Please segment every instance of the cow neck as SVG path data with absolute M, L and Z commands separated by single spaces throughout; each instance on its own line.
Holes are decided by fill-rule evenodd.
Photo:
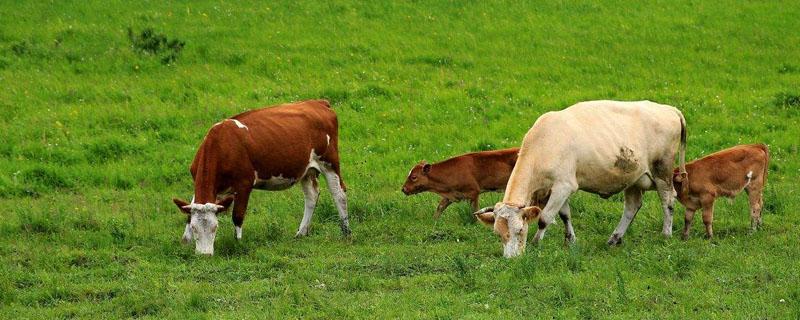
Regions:
M 525 206 L 530 204 L 534 190 L 532 190 L 534 174 L 533 173 L 533 165 L 531 159 L 524 159 L 520 156 L 510 176 L 503 199 L 504 204 L 505 203 Z
M 214 203 L 216 200 L 217 190 L 217 185 L 216 164 L 213 158 L 207 157 L 205 153 L 203 153 L 198 161 L 198 165 L 194 183 L 195 188 L 194 193 L 195 199 L 195 203 L 203 204 L 208 203 Z

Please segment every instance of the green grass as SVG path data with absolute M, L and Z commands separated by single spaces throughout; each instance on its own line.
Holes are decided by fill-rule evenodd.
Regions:
M 501 316 L 576 318 L 800 318 L 799 235 L 800 49 L 800 6 L 795 2 L 684 1 L 569 4 L 562 2 L 257 2 L 144 2 L 0 1 L 0 207 L 0 318 L 112 317 L 191 318 L 495 318 Z M 605 200 L 580 192 L 571 201 L 578 241 L 573 248 L 562 248 L 561 223 L 552 227 L 542 245 L 513 260 L 503 260 L 498 238 L 470 218 L 466 204 L 453 205 L 438 222 L 430 219 L 438 198 L 429 194 L 405 198 L 399 190 L 409 168 L 422 159 L 435 161 L 469 151 L 516 146 L 539 114 L 588 99 L 652 100 L 680 107 L 689 123 L 689 159 L 739 143 L 765 142 L 772 152 L 763 229 L 750 236 L 746 199 L 717 202 L 714 241 L 702 240 L 699 216 L 691 240 L 662 239 L 660 205 L 651 193 L 620 248 L 604 245 L 622 213 L 621 196 Z M 301 190 L 253 193 L 242 242 L 235 242 L 229 217 L 222 219 L 214 257 L 195 257 L 192 248 L 178 244 L 185 220 L 171 202 L 171 197 L 189 198 L 192 190 L 188 167 L 206 130 L 219 120 L 251 108 L 310 98 L 328 98 L 339 115 L 342 165 L 349 198 L 353 239 L 341 239 L 331 196 L 324 191 L 308 238 L 293 239 L 303 211 Z M 136 36 L 149 28 L 166 39 L 150 51 L 132 47 L 128 29 Z M 674 229 L 682 228 L 682 208 L 677 210 Z M 482 205 L 492 205 L 501 195 L 483 197 Z M 179 51 L 168 43 L 173 40 L 186 43 Z

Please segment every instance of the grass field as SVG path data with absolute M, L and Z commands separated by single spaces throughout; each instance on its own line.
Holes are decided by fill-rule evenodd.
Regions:
M 1 1 L 0 6 L 0 202 L 0 318 L 144 317 L 159 318 L 493 318 L 503 316 L 546 318 L 800 318 L 800 185 L 800 32 L 800 5 L 795 1 L 671 1 L 580 4 L 558 1 L 532 2 L 323 2 Z M 581 192 L 570 200 L 578 242 L 571 248 L 562 247 L 563 224 L 553 225 L 543 243 L 516 260 L 503 259 L 499 239 L 472 218 L 466 203 L 451 206 L 438 222 L 431 219 L 438 197 L 428 194 L 406 198 L 399 190 L 408 171 L 419 160 L 437 161 L 464 152 L 516 146 L 539 114 L 589 99 L 652 100 L 678 107 L 686 115 L 689 130 L 688 159 L 740 143 L 767 142 L 772 152 L 763 229 L 750 236 L 746 197 L 717 202 L 714 240 L 703 240 L 699 216 L 691 240 L 663 239 L 659 199 L 651 192 L 621 247 L 608 248 L 605 243 L 622 214 L 621 196 L 606 200 Z M 229 215 L 221 219 L 214 257 L 199 257 L 179 242 L 185 220 L 169 199 L 192 197 L 188 167 L 207 129 L 219 120 L 251 108 L 311 98 L 329 98 L 339 116 L 343 179 L 347 183 L 353 238 L 342 240 L 330 195 L 324 190 L 308 238 L 293 239 L 303 211 L 301 190 L 252 194 L 242 242 L 235 242 Z M 501 194 L 488 194 L 480 202 L 487 207 L 500 199 Z M 683 227 L 683 207 L 677 206 L 675 229 Z

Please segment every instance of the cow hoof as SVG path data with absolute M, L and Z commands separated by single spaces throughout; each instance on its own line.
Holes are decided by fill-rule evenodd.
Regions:
M 684 233 L 683 235 L 682 233 L 681 240 L 686 241 L 689 239 L 689 235 L 688 233 Z
M 606 243 L 610 246 L 614 246 L 621 245 L 622 243 L 622 236 L 618 234 L 613 234 Z
M 181 239 L 181 243 L 185 245 L 186 245 L 190 244 L 191 240 L 191 238 L 186 237 L 182 237 Z
M 666 231 L 662 232 L 662 233 L 665 238 L 671 238 L 672 234 L 672 233 L 670 230 L 669 232 Z
M 564 245 L 565 244 L 566 246 L 570 246 L 576 243 L 576 238 L 574 235 L 570 236 L 569 235 L 565 237 Z
M 309 231 L 298 231 L 295 235 L 294 237 L 297 238 L 299 238 L 307 236 L 308 232 Z

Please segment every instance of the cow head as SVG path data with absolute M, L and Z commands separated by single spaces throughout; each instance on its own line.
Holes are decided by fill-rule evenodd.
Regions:
M 530 223 L 538 218 L 541 209 L 536 206 L 531 206 L 525 207 L 512 205 L 500 202 L 496 204 L 495 207 L 488 207 L 475 212 L 474 215 L 484 224 L 488 226 L 493 226 L 494 231 L 501 239 L 504 249 L 503 251 L 506 258 L 516 257 L 524 253 L 527 240 L 528 227 Z
M 430 188 L 428 187 L 429 179 L 429 174 L 431 169 L 431 165 L 425 161 L 421 161 L 421 162 L 412 168 L 402 188 L 403 193 L 407 195 L 411 195 L 426 191 Z
M 187 225 L 187 229 L 184 235 L 184 241 L 190 241 L 193 237 L 195 240 L 195 250 L 197 254 L 213 255 L 214 249 L 214 244 L 218 223 L 217 214 L 225 211 L 229 207 L 233 200 L 233 196 L 228 196 L 213 203 L 200 204 L 196 203 L 191 203 L 178 199 L 173 199 L 173 201 L 182 212 L 190 216 L 190 221 Z

